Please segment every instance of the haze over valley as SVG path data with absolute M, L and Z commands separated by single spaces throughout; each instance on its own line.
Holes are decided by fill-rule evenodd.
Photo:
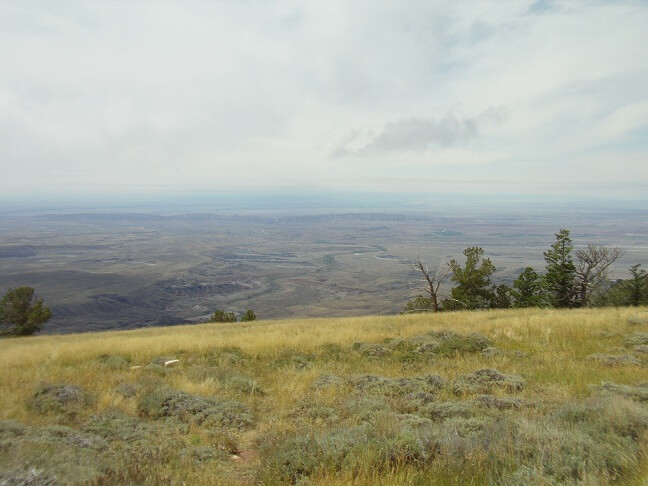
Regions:
M 82 212 L 83 206 L 6 211 L 0 216 L 0 292 L 22 285 L 34 287 L 54 313 L 44 332 L 70 332 L 203 322 L 218 308 L 240 313 L 252 307 L 260 318 L 321 317 L 398 313 L 413 294 L 418 276 L 409 263 L 420 256 L 432 266 L 460 257 L 464 247 L 481 245 L 497 269 L 493 282 L 511 284 L 525 266 L 544 269 L 543 255 L 559 228 L 570 228 L 576 247 L 589 244 L 622 246 L 627 252 L 614 266 L 611 277 L 626 278 L 629 265 L 646 261 L 648 254 L 648 207 L 641 203 L 584 202 L 507 204 L 485 200 L 480 204 L 447 199 L 424 205 L 403 204 L 388 211 L 375 202 L 333 207 L 319 202 L 305 204 L 302 210 L 291 208 L 290 199 L 281 207 L 232 201 L 225 211 L 213 204 L 206 213 L 188 205 L 183 213 L 171 213 L 166 207 L 94 208 Z

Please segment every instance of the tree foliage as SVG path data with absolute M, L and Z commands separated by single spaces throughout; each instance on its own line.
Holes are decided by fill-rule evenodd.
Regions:
M 243 322 L 252 321 L 257 319 L 256 315 L 252 309 L 247 309 L 245 313 L 241 316 L 241 321 Z
M 27 286 L 9 289 L 0 302 L 0 324 L 6 328 L 1 331 L 3 335 L 25 336 L 33 334 L 41 330 L 43 326 L 51 317 L 51 313 L 50 309 L 44 306 L 42 299 L 36 299 L 34 289 Z
M 513 288 L 511 291 L 512 303 L 513 307 L 519 308 L 534 307 L 539 307 L 545 304 L 546 300 L 544 293 L 542 277 L 531 267 L 526 267 L 516 280 L 513 283 Z
M 492 287 L 492 298 L 490 304 L 490 308 L 496 309 L 509 308 L 512 306 L 511 293 L 511 289 L 508 285 L 504 284 L 500 284 Z
M 640 268 L 641 264 L 637 264 L 630 267 L 630 271 L 632 278 L 627 281 L 628 305 L 637 306 L 648 303 L 648 273 L 644 270 Z
M 403 311 L 402 314 L 418 313 L 431 312 L 435 312 L 433 302 L 431 298 L 422 295 L 418 295 L 413 299 L 407 302 Z
M 452 273 L 451 280 L 457 284 L 451 291 L 451 299 L 445 300 L 442 307 L 450 309 L 485 309 L 491 307 L 494 295 L 491 285 L 490 278 L 495 271 L 495 267 L 488 258 L 483 259 L 484 251 L 481 247 L 470 247 L 465 249 L 463 253 L 466 258 L 465 266 L 463 268 L 454 258 L 449 264 Z
M 546 263 L 546 273 L 544 277 L 545 288 L 547 292 L 550 303 L 555 307 L 560 308 L 573 307 L 575 303 L 576 285 L 576 269 L 572 257 L 573 246 L 569 230 L 561 229 L 555 234 L 556 238 L 555 242 L 548 251 L 544 252 L 544 256 Z
M 218 308 L 211 317 L 209 322 L 236 322 L 236 315 L 232 312 L 226 312 Z

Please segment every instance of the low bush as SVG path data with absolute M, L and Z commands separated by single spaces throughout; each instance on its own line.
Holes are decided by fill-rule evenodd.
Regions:
M 648 333 L 644 332 L 637 332 L 626 335 L 624 338 L 624 343 L 626 346 L 643 345 L 648 345 Z
M 349 381 L 355 390 L 362 392 L 393 397 L 417 393 L 435 393 L 442 389 L 445 384 L 445 380 L 440 375 L 431 375 L 397 378 L 389 378 L 370 374 L 351 377 Z
M 319 425 L 330 425 L 340 420 L 339 419 L 338 411 L 335 408 L 326 406 L 308 399 L 304 399 L 299 402 L 296 407 L 291 413 L 291 416 L 303 420 L 305 419 Z
M 260 444 L 262 463 L 259 480 L 263 483 L 294 483 L 323 469 L 354 471 L 372 471 L 389 468 L 397 465 L 410 464 L 423 465 L 430 462 L 436 455 L 436 441 L 430 422 L 402 415 L 384 413 L 375 415 L 372 421 L 360 425 L 322 430 L 317 432 L 301 430 L 282 435 L 265 437 Z
M 250 357 L 238 347 L 219 347 L 211 350 L 203 356 L 206 363 L 215 366 L 234 366 L 241 365 L 248 361 Z
M 135 383 L 124 382 L 119 384 L 112 390 L 117 394 L 125 398 L 131 398 L 137 395 L 140 390 L 140 386 Z
M 58 426 L 33 427 L 12 422 L 0 422 L 0 485 L 73 484 L 88 484 L 98 482 L 112 466 L 114 455 L 109 449 L 106 441 L 96 435 L 79 431 L 68 427 Z
M 219 458 L 220 459 L 226 459 L 229 455 L 229 453 L 225 451 L 216 449 L 210 446 L 195 446 L 193 447 L 186 448 L 181 451 L 181 457 L 186 460 L 197 463 L 202 463 Z
M 234 401 L 224 400 L 214 397 L 204 397 L 169 388 L 161 388 L 141 397 L 138 409 L 141 416 L 154 418 L 175 417 L 182 421 L 206 427 L 217 426 L 243 428 L 251 425 L 253 421 L 251 412 L 245 404 Z
M 304 370 L 310 367 L 315 358 L 311 353 L 303 353 L 290 349 L 282 349 L 272 361 L 272 366 L 275 368 L 291 367 L 298 370 Z
M 648 383 L 643 383 L 636 386 L 623 385 L 612 383 L 604 383 L 601 385 L 591 387 L 600 394 L 609 394 L 618 395 L 633 400 L 644 402 L 648 401 Z
M 633 352 L 639 354 L 648 354 L 648 345 L 644 344 L 645 345 L 635 345 L 633 348 Z
M 383 357 L 391 354 L 391 350 L 383 346 L 373 343 L 357 342 L 352 345 L 352 349 L 360 354 L 364 356 L 370 357 L 377 358 Z
M 438 341 L 438 346 L 436 353 L 442 355 L 449 355 L 457 353 L 473 353 L 482 351 L 487 348 L 492 346 L 492 342 L 485 336 L 479 333 L 472 333 L 465 335 L 452 331 L 446 330 L 428 332 L 429 336 Z
M 41 383 L 37 387 L 31 400 L 31 406 L 40 413 L 45 414 L 60 414 L 69 418 L 73 418 L 84 408 L 92 404 L 93 399 L 84 389 L 77 385 L 71 384 L 53 384 Z
M 319 390 L 330 387 L 343 385 L 345 382 L 344 380 L 336 375 L 332 374 L 322 374 L 313 381 L 310 387 L 317 390 Z
M 501 397 L 490 395 L 480 395 L 475 399 L 475 403 L 481 406 L 501 410 L 518 409 L 528 407 L 533 407 L 535 404 L 529 401 L 514 397 Z
M 486 394 L 490 393 L 495 389 L 500 389 L 512 392 L 518 392 L 524 389 L 526 385 L 525 379 L 517 375 L 506 375 L 494 369 L 485 368 L 477 370 L 472 373 L 466 375 L 462 375 L 456 378 L 453 383 L 453 389 L 456 394 L 469 393 L 475 393 Z
M 438 421 L 456 417 L 469 418 L 479 414 L 479 411 L 470 402 L 464 401 L 446 401 L 442 402 L 435 402 L 424 405 L 418 410 L 418 414 Z
M 648 324 L 648 315 L 642 314 L 641 315 L 637 315 L 628 317 L 626 321 L 628 325 L 635 326 L 644 325 Z

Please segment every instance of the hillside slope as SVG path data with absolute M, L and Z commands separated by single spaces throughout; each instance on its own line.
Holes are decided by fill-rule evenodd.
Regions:
M 488 484 L 643 484 L 648 473 L 648 309 L 539 310 L 535 309 L 335 319 L 316 319 L 182 326 L 99 333 L 0 340 L 0 484 L 94 483 L 99 484 Z

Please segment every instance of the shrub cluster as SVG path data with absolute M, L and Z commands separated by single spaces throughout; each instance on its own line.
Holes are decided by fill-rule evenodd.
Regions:
M 182 421 L 206 427 L 212 426 L 241 428 L 249 426 L 253 423 L 251 412 L 245 404 L 234 401 L 224 400 L 214 397 L 204 397 L 164 387 L 155 390 L 143 396 L 139 403 L 138 410 L 141 416 L 153 418 L 174 417 Z

